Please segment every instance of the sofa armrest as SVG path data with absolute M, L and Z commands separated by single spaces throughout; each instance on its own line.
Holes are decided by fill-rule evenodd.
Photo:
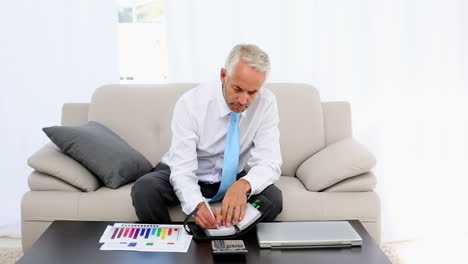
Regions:
M 28 178 L 28 184 L 31 191 L 62 191 L 79 192 L 83 191 L 74 186 L 69 184 L 66 182 L 56 177 L 45 174 L 37 171 L 33 171 Z
M 101 186 L 101 182 L 89 171 L 79 163 L 59 150 L 53 143 L 48 143 L 28 159 L 29 166 L 40 172 L 57 178 L 83 191 L 89 192 L 90 191 L 94 191 Z
M 371 172 L 367 172 L 344 180 L 337 183 L 323 190 L 325 192 L 363 192 L 372 191 L 375 189 L 377 182 L 375 175 Z
M 296 173 L 296 175 L 299 179 L 309 191 L 321 191 L 343 180 L 369 171 L 375 166 L 376 160 L 375 158 L 367 149 L 352 138 L 346 138 L 348 139 L 341 140 L 328 146 L 317 153 L 310 157 L 300 165 Z

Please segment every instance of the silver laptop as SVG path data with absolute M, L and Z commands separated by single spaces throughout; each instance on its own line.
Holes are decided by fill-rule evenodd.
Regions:
M 257 236 L 260 248 L 300 248 L 333 247 L 341 247 L 362 246 L 362 239 L 350 224 L 346 221 L 314 221 L 312 222 L 287 222 L 259 223 L 257 226 Z

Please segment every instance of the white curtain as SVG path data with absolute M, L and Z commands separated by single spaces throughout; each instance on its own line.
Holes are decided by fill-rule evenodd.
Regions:
M 0 236 L 20 237 L 20 204 L 22 195 L 28 190 L 27 177 L 32 170 L 27 166 L 27 158 L 48 141 L 40 128 L 60 124 L 61 108 L 64 102 L 88 102 L 95 88 L 103 84 L 119 82 L 117 54 L 117 10 L 115 0 L 94 1 L 90 0 L 44 1 L 22 0 L 24 1 L 2 1 L 1 7 L 3 11 L 0 17 L 0 74 L 1 78 L 0 93 Z
M 270 54 L 272 62 L 271 82 L 304 82 L 312 84 L 319 89 L 323 101 L 346 100 L 352 103 L 354 136 L 368 147 L 377 157 L 378 190 L 382 203 L 383 241 L 409 239 L 426 234 L 427 230 L 450 232 L 466 230 L 467 226 L 462 224 L 468 216 L 465 203 L 468 199 L 466 190 L 468 171 L 465 165 L 468 160 L 468 96 L 468 17 L 468 2 L 461 0 L 346 0 L 283 1 L 277 0 L 247 1 L 188 0 L 184 1 L 166 1 L 166 12 L 169 54 L 169 82 L 199 82 L 217 78 L 226 56 L 232 46 L 238 43 L 256 43 Z

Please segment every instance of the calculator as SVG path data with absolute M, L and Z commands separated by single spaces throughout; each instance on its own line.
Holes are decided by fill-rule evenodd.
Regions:
M 218 255 L 239 254 L 245 254 L 248 252 L 244 244 L 243 240 L 212 240 L 211 242 L 212 246 L 213 254 Z

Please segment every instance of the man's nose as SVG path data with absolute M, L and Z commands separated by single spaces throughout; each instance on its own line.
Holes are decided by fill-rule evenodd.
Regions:
M 247 104 L 248 99 L 248 95 L 246 94 L 241 94 L 239 97 L 239 103 L 243 105 Z

